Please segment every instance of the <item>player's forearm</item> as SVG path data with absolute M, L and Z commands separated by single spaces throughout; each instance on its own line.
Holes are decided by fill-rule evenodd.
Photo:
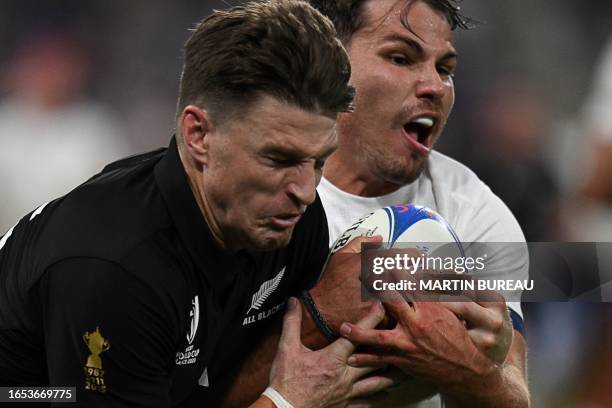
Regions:
M 515 330 L 511 347 L 504 364 L 490 374 L 474 379 L 468 383 L 459 384 L 455 389 L 443 391 L 442 395 L 448 407 L 498 407 L 502 408 L 509 407 L 530 407 L 529 392 L 526 379 L 525 340 L 519 332 Z
M 461 407 L 473 407 L 518 408 L 529 407 L 530 403 L 528 387 L 520 369 L 510 364 L 505 364 L 494 372 L 483 378 L 473 381 L 475 385 L 468 387 L 462 387 L 442 394 L 446 406 L 450 408 Z
M 258 398 L 268 385 L 269 373 L 276 353 L 281 331 L 281 320 L 276 320 L 274 329 L 262 341 L 254 352 L 250 354 L 241 366 L 230 384 L 219 401 L 217 405 L 227 408 L 234 407 L 242 407 L 247 406 Z M 303 344 L 309 348 L 315 350 L 320 349 L 327 345 L 327 341 L 319 331 L 313 322 L 308 313 L 300 302 L 303 317 L 302 322 L 301 336 Z
M 269 381 L 269 375 L 271 367 L 277 348 L 280 337 L 281 322 L 277 321 L 273 330 L 262 341 L 255 350 L 242 364 L 233 377 L 229 379 L 226 387 L 222 395 L 215 395 L 215 406 L 226 408 L 233 408 L 249 406 L 249 404 L 253 403 L 252 407 L 262 408 L 266 407 L 258 399 L 267 386 Z

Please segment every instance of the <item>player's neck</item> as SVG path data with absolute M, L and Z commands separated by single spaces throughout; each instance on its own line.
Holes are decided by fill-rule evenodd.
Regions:
M 348 152 L 338 149 L 327 161 L 324 168 L 324 177 L 336 187 L 341 190 L 347 193 L 364 197 L 376 197 L 385 195 L 394 192 L 402 186 L 380 179 L 366 169 L 362 168 L 363 159 L 360 157 L 356 157 Z
M 180 148 L 179 150 L 179 155 L 186 173 L 188 182 L 190 188 L 206 224 L 213 238 L 221 248 L 228 249 L 228 247 L 223 238 L 223 234 L 221 233 L 221 229 L 216 221 L 210 204 L 206 198 L 201 180 L 202 173 L 194 168 L 185 158 Z

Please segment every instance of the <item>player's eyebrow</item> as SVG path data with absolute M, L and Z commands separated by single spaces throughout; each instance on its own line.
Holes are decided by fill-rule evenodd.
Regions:
M 265 155 L 269 155 L 273 156 L 282 157 L 291 160 L 301 160 L 308 156 L 305 152 L 295 149 L 291 147 L 278 145 L 274 144 L 271 144 L 263 147 L 262 152 Z M 334 145 L 328 147 L 315 156 L 321 158 L 326 158 L 332 154 L 337 148 L 337 143 L 332 144 Z
M 297 159 L 301 156 L 298 151 L 290 147 L 277 145 L 275 144 L 265 145 L 262 150 L 263 154 L 277 156 Z
M 458 55 L 456 51 L 452 50 L 448 52 L 441 58 L 440 57 L 440 61 L 452 60 L 456 60 L 458 59 Z
M 389 34 L 382 39 L 386 42 L 398 42 L 402 43 L 413 50 L 420 57 L 422 57 L 424 53 L 422 46 L 415 41 L 409 38 L 396 34 Z
M 413 50 L 419 58 L 423 58 L 425 52 L 422 46 L 416 41 L 410 38 L 397 34 L 389 34 L 384 37 L 382 41 L 391 42 L 398 42 L 402 43 Z M 451 49 L 439 60 L 449 60 L 458 58 L 457 52 L 453 49 Z

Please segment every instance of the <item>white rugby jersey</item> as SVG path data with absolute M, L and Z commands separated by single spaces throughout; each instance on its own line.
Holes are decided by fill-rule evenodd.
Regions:
M 363 215 L 382 207 L 400 204 L 411 203 L 425 206 L 436 211 L 448 221 L 462 242 L 525 242 L 525 237 L 516 219 L 504 203 L 468 167 L 441 153 L 432 151 L 428 159 L 427 166 L 419 178 L 414 182 L 386 195 L 377 197 L 362 197 L 342 191 L 323 177 L 319 185 L 318 191 L 326 213 L 329 230 L 330 245 L 352 224 Z M 487 277 L 498 274 L 505 279 L 528 279 L 528 259 L 523 251 L 516 251 L 516 245 L 492 255 L 487 262 Z M 415 405 L 421 408 L 442 406 L 438 395 L 430 399 Z M 508 306 L 522 317 L 520 302 L 508 302 Z

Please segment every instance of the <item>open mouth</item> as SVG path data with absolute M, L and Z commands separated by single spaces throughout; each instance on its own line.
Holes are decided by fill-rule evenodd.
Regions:
M 435 123 L 435 119 L 431 116 L 424 115 L 416 118 L 409 122 L 404 125 L 404 130 L 407 136 L 417 142 L 428 150 L 431 146 L 431 137 L 433 128 Z

